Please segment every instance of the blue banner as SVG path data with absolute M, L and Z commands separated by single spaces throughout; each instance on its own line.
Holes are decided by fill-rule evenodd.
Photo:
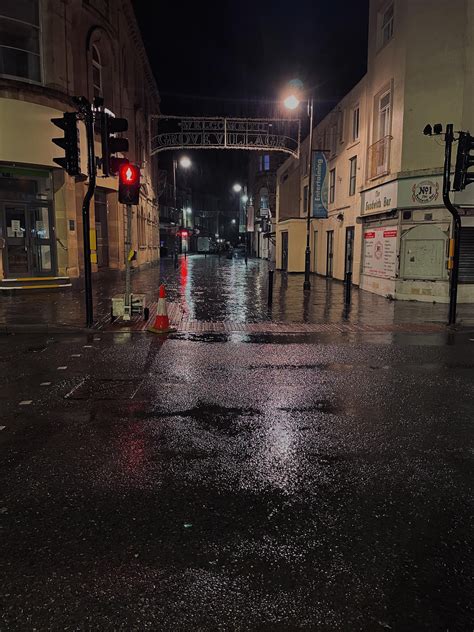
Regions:
M 319 151 L 313 151 L 312 156 L 312 216 L 319 218 L 328 218 L 328 181 L 327 161 L 323 152 Z

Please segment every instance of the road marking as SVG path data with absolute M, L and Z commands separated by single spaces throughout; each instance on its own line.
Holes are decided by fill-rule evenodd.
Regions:
M 50 386 L 51 384 L 51 382 L 44 382 L 39 384 L 41 385 L 39 386 Z
M 93 348 L 93 346 L 91 345 L 83 345 L 83 348 Z
M 71 357 L 76 358 L 81 357 L 81 354 L 72 354 Z
M 57 367 L 57 370 L 65 370 L 69 367 L 65 366 L 61 366 Z
M 69 398 L 77 389 L 83 385 L 86 379 L 87 378 L 83 378 L 77 385 L 72 388 L 70 392 L 68 392 L 65 396 L 65 398 Z
M 2 426 L 4 425 L 0 426 L 0 431 L 2 431 L 6 429 L 6 426 Z
M 23 406 L 30 405 L 32 402 L 32 400 L 24 400 L 18 403 L 20 404 L 18 405 Z

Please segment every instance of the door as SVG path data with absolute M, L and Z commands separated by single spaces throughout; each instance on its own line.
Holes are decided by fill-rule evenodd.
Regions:
M 283 271 L 287 271 L 288 267 L 288 232 L 286 231 L 281 233 L 282 242 L 281 263 L 281 267 Z
M 29 206 L 11 203 L 4 203 L 3 208 L 5 245 L 4 254 L 5 273 L 7 278 L 49 275 L 54 273 L 53 244 L 51 237 L 50 209 L 46 206 Z
M 345 276 L 348 274 L 352 274 L 353 268 L 353 259 L 354 237 L 354 227 L 346 227 L 345 254 L 345 268 L 344 272 Z
M 327 257 L 326 276 L 331 279 L 333 275 L 333 257 L 334 253 L 333 251 L 334 235 L 334 231 L 327 231 Z

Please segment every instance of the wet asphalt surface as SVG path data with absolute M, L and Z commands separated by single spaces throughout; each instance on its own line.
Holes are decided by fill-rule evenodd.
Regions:
M 286 336 L 177 336 L 164 341 L 150 334 L 106 334 L 67 336 L 0 336 L 0 458 L 0 630 L 285 630 L 360 631 L 397 630 L 473 630 L 472 521 L 474 335 L 458 334 L 446 340 L 438 336 Z
M 229 260 L 212 255 L 191 255 L 186 259 L 181 256 L 176 270 L 171 259 L 163 259 L 158 266 L 133 271 L 132 280 L 133 292 L 145 294 L 149 303 L 157 300 L 159 285 L 165 283 L 169 301 L 178 303 L 182 311 L 194 320 L 213 321 L 254 322 L 271 321 L 305 323 L 354 323 L 388 325 L 395 323 L 447 323 L 447 304 L 395 301 L 353 288 L 350 310 L 344 307 L 342 282 L 311 275 L 312 290 L 309 294 L 302 291 L 303 275 L 275 272 L 273 299 L 272 307 L 268 309 L 268 261 L 250 258 L 247 267 L 243 259 Z M 75 282 L 75 289 L 62 292 L 48 292 L 4 294 L 0 296 L 0 324 L 59 324 L 84 326 L 85 320 L 83 288 Z M 111 298 L 124 292 L 124 274 L 112 271 L 104 271 L 93 276 L 94 316 L 98 320 L 110 314 Z M 458 309 L 458 321 L 460 325 L 474 326 L 474 304 L 459 304 Z

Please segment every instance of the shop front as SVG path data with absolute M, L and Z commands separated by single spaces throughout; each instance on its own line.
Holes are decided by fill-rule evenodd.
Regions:
M 447 302 L 449 295 L 449 242 L 452 232 L 452 217 L 442 203 L 442 177 L 437 174 L 402 178 L 363 192 L 361 221 L 363 225 L 362 244 L 361 288 L 379 294 L 402 300 L 413 300 L 431 302 Z M 469 281 L 469 275 L 465 274 L 462 278 L 457 300 L 461 302 L 470 302 L 474 300 L 474 285 L 462 281 Z M 468 242 L 465 236 L 461 257 L 461 270 L 467 270 L 471 255 Z M 469 226 L 474 225 L 474 217 L 470 217 L 471 209 L 467 207 L 461 211 L 465 235 L 469 234 Z
M 55 233 L 53 207 L 52 179 L 50 170 L 21 168 L 9 165 L 0 165 L 0 243 L 2 251 L 1 264 L 1 278 L 9 279 L 27 277 L 55 276 L 57 271 Z

